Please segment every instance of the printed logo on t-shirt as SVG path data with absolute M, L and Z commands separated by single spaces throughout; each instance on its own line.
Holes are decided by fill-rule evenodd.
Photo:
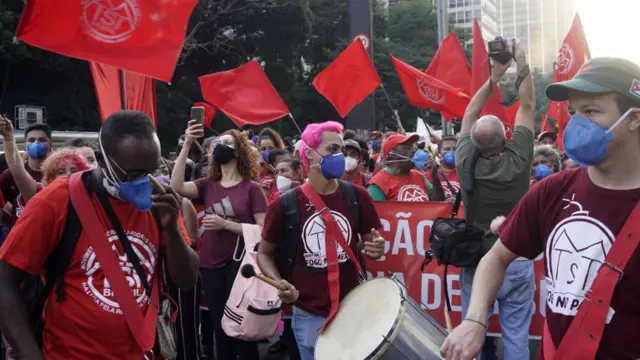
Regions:
M 401 187 L 401 188 L 398 194 L 398 201 L 405 202 L 424 202 L 429 201 L 429 197 L 420 186 L 416 185 L 405 185 Z
M 326 245 L 325 238 L 326 226 L 321 214 L 317 211 L 306 220 L 302 228 L 302 239 L 305 251 L 304 256 L 307 266 L 314 268 L 326 268 L 327 264 L 326 255 Z M 338 225 L 347 243 L 350 244 L 352 233 L 351 227 L 346 217 L 340 213 L 335 211 L 331 211 L 332 216 Z M 336 244 L 339 264 L 345 262 L 349 259 L 347 255 L 339 244 Z
M 450 181 L 447 183 L 448 182 L 443 182 L 441 183 L 446 196 L 447 197 L 453 196 L 455 194 L 460 190 L 460 186 L 458 182 L 454 181 Z M 448 185 L 450 184 L 451 186 Z
M 104 311 L 120 315 L 121 311 L 112 289 L 102 270 L 95 253 L 91 246 L 86 251 L 82 258 L 81 267 L 84 271 L 88 281 L 81 283 L 86 294 Z M 112 249 L 117 255 L 119 264 L 131 289 L 138 305 L 142 308 L 148 303 L 149 298 L 145 292 L 144 285 L 124 251 L 119 251 L 115 244 L 119 240 L 115 232 L 112 230 L 107 233 L 108 240 L 112 245 Z M 156 247 L 149 241 L 145 235 L 134 231 L 125 231 L 133 249 L 139 258 L 139 261 L 147 276 L 147 281 L 151 283 L 154 272 L 156 260 Z
M 567 204 L 562 210 L 576 210 L 567 218 L 559 222 L 550 234 L 546 246 L 547 304 L 553 313 L 571 316 L 575 316 L 580 305 L 603 263 L 608 252 L 613 244 L 615 236 L 601 221 L 589 216 L 589 211 L 584 210 L 582 206 L 575 198 L 575 193 L 571 199 L 563 199 Z

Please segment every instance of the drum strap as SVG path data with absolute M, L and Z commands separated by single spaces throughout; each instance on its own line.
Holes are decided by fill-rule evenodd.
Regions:
M 305 196 L 312 204 L 322 217 L 325 223 L 326 228 L 325 233 L 325 243 L 327 266 L 329 296 L 331 306 L 329 315 L 320 329 L 321 332 L 331 321 L 337 312 L 339 305 L 340 288 L 339 273 L 339 266 L 337 248 L 338 244 L 342 248 L 349 258 L 354 264 L 360 276 L 363 276 L 362 269 L 334 218 L 330 210 L 326 205 L 319 194 L 313 188 L 311 184 L 307 181 L 301 188 Z
M 635 207 L 617 236 L 590 288 L 586 293 L 584 299 L 559 346 L 556 351 L 547 323 L 545 323 L 543 342 L 543 353 L 545 360 L 579 360 L 595 359 L 598 348 L 601 341 L 611 302 L 615 288 L 622 278 L 626 265 L 640 243 L 640 201 Z

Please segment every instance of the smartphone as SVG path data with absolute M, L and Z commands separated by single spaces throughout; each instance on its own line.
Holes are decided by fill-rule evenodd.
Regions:
M 204 122 L 204 112 L 205 110 L 203 106 L 193 106 L 191 109 L 191 118 L 189 119 L 196 120 L 198 124 L 203 124 Z

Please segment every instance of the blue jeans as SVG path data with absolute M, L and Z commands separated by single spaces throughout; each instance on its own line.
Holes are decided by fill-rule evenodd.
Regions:
M 529 358 L 529 342 L 528 335 L 534 309 L 535 277 L 533 262 L 528 260 L 516 260 L 509 265 L 506 272 L 505 280 L 497 296 L 504 354 L 504 360 L 520 360 Z M 466 317 L 469 305 L 475 268 L 462 268 L 460 278 L 462 297 L 462 317 Z M 494 310 L 493 304 L 489 310 L 489 320 Z M 476 359 L 481 360 L 480 354 Z
M 299 350 L 301 360 L 314 360 L 314 353 L 316 344 L 319 334 L 319 330 L 326 318 L 320 316 L 314 315 L 297 307 L 293 307 L 292 328 Z

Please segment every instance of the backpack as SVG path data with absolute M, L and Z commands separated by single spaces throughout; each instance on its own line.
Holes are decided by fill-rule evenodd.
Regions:
M 281 211 L 285 218 L 283 237 L 284 241 L 281 241 L 277 246 L 275 254 L 275 262 L 280 275 L 283 279 L 290 280 L 291 273 L 295 264 L 300 236 L 300 220 L 299 216 L 297 195 L 295 189 L 286 192 L 280 196 L 281 204 Z M 347 205 L 348 203 L 349 212 L 353 217 L 355 225 L 355 234 L 361 234 L 361 212 L 359 199 L 356 185 L 343 181 L 338 181 Z M 366 273 L 365 262 L 361 252 L 359 250 L 356 255 L 364 273 Z
M 282 315 L 282 302 L 278 296 L 278 289 L 254 277 L 245 278 L 240 270 L 236 275 L 230 294 L 225 306 L 221 322 L 222 328 L 228 336 L 246 341 L 257 341 L 271 338 L 276 334 Z M 243 240 L 246 251 L 242 259 L 241 268 L 249 263 L 254 269 L 258 269 L 257 260 L 257 250 L 260 239 L 260 228 L 255 225 L 243 225 Z
M 40 346 L 42 346 L 42 333 L 44 325 L 42 317 L 44 306 L 55 286 L 55 293 L 56 301 L 61 302 L 66 300 L 64 288 L 64 275 L 71 263 L 72 256 L 78 241 L 82 233 L 82 226 L 75 209 L 70 199 L 69 199 L 66 218 L 63 232 L 60 241 L 54 248 L 45 263 L 45 269 L 44 284 L 40 275 L 31 276 L 21 284 L 21 291 L 26 301 L 27 312 L 29 317 L 29 322 L 36 338 Z M 92 180 L 93 172 L 89 171 L 82 174 L 82 181 L 89 195 L 92 196 L 93 192 L 91 184 Z M 154 212 L 154 217 L 160 229 L 160 223 L 158 218 Z

